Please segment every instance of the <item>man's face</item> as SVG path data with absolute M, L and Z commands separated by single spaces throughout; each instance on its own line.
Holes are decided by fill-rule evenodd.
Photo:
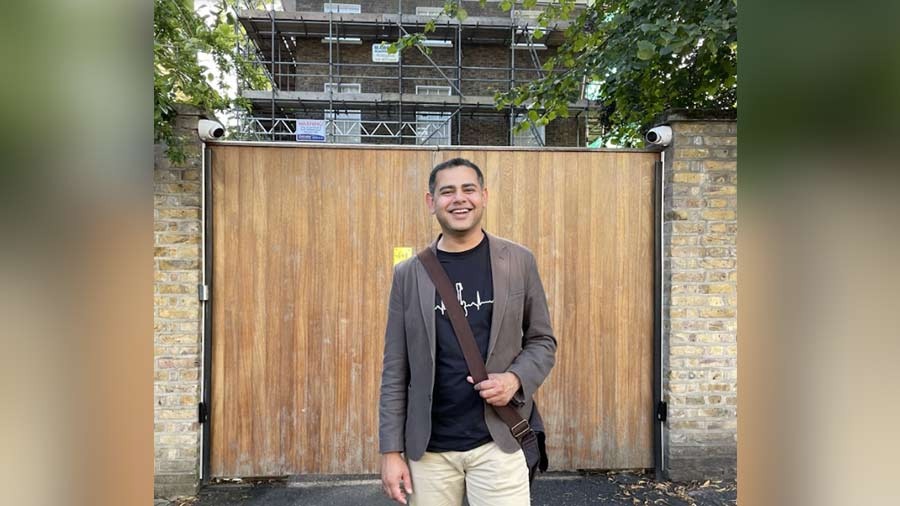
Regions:
M 434 194 L 426 193 L 426 201 L 431 211 L 436 217 L 445 233 L 464 234 L 474 229 L 480 230 L 480 225 L 488 196 L 487 190 L 479 185 L 476 171 L 463 165 L 439 171 L 435 177 L 435 187 Z

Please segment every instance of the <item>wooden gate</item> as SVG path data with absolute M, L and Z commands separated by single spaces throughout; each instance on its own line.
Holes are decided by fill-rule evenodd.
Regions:
M 536 397 L 545 415 L 553 470 L 653 468 L 653 201 L 655 153 L 490 149 L 468 151 L 394 148 L 271 147 L 222 144 L 211 146 L 212 292 L 212 333 L 210 477 L 267 475 L 378 473 L 377 410 L 386 309 L 395 247 L 421 248 L 440 231 L 424 204 L 429 169 L 438 162 L 456 156 L 468 157 L 483 169 L 490 194 L 484 229 L 532 248 L 542 276 L 558 341 L 557 365 Z

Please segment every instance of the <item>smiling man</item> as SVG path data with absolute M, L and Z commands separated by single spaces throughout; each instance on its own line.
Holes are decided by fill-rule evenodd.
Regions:
M 522 245 L 485 233 L 480 226 L 489 197 L 480 168 L 466 159 L 454 158 L 432 168 L 425 200 L 443 232 L 430 246 L 454 287 L 456 300 L 442 300 L 418 256 L 395 266 L 386 330 L 380 404 L 380 446 L 383 490 L 389 497 L 402 504 L 459 506 L 466 495 L 471 506 L 530 505 L 529 470 L 520 444 L 492 407 L 510 405 L 533 426 L 540 423 L 531 399 L 553 367 L 557 342 L 552 331 L 546 299 L 533 254 Z M 488 371 L 488 379 L 474 385 L 447 310 L 449 304 L 460 304 Z

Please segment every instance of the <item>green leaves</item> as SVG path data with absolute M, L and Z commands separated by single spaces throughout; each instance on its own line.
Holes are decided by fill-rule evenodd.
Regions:
M 447 0 L 444 5 L 441 13 L 437 16 L 445 15 L 452 18 L 456 18 L 460 21 L 464 21 L 468 16 L 467 11 L 463 8 L 454 0 Z
M 183 160 L 182 141 L 175 135 L 174 125 L 176 110 L 175 106 L 180 103 L 193 105 L 208 113 L 213 113 L 244 106 L 245 102 L 232 99 L 220 92 L 228 88 L 223 75 L 234 70 L 243 82 L 258 89 L 268 86 L 268 81 L 262 70 L 243 56 L 238 49 L 239 35 L 235 18 L 227 7 L 234 6 L 236 0 L 222 0 L 218 9 L 207 15 L 210 25 L 192 10 L 193 1 L 188 0 L 154 0 L 154 140 L 164 142 L 167 146 L 167 154 L 173 162 Z M 218 67 L 217 73 L 198 63 L 198 52 L 207 53 Z
M 566 42 L 558 48 L 555 56 L 542 60 L 546 77 L 517 87 L 507 93 L 497 94 L 498 108 L 530 104 L 529 119 L 533 110 L 541 123 L 569 115 L 568 104 L 587 95 L 591 97 L 596 116 L 604 132 L 602 142 L 625 146 L 640 146 L 643 131 L 650 126 L 658 114 L 670 108 L 724 109 L 735 108 L 737 87 L 736 70 L 737 39 L 735 2 L 716 0 L 673 0 L 669 2 L 654 0 L 610 0 L 606 2 L 595 2 L 579 14 L 566 32 Z M 566 8 L 555 3 L 544 10 L 552 16 L 560 16 Z M 602 83 L 588 92 L 586 84 L 592 81 Z
M 656 56 L 656 48 L 655 44 L 645 40 L 640 40 L 636 43 L 638 48 L 636 54 L 639 59 L 644 60 L 649 60 Z

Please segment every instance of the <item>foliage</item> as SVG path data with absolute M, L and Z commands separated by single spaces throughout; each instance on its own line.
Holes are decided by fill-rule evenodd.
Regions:
M 671 108 L 734 110 L 737 106 L 737 0 L 597 0 L 577 14 L 565 33 L 565 42 L 543 65 L 545 76 L 496 95 L 498 109 L 514 106 L 527 108 L 529 120 L 542 126 L 558 117 L 568 117 L 570 103 L 583 97 L 585 85 L 592 82 L 597 94 L 597 107 L 605 141 L 626 146 L 638 145 L 642 133 L 661 112 Z M 556 0 L 545 6 L 538 20 L 539 29 L 533 34 L 533 39 L 541 39 L 546 28 L 555 21 L 569 19 L 575 11 L 575 0 Z M 398 51 L 416 46 L 436 27 L 432 21 L 421 34 L 410 34 L 393 45 Z M 463 19 L 466 13 L 451 0 L 445 4 L 443 14 Z M 512 0 L 501 0 L 500 7 L 507 11 L 517 6 Z M 525 0 L 517 4 L 527 10 L 537 5 L 537 0 Z M 527 129 L 527 122 L 519 126 Z
M 206 20 L 193 11 L 193 0 L 154 0 L 154 141 L 166 143 L 168 157 L 176 163 L 184 160 L 183 141 L 174 132 L 175 104 L 190 104 L 210 114 L 236 108 L 247 108 L 249 104 L 240 98 L 229 98 L 226 93 L 229 87 L 225 78 L 231 71 L 258 87 L 264 87 L 267 81 L 263 73 L 240 53 L 238 45 L 240 35 L 232 10 L 237 0 L 220 0 Z M 209 54 L 219 69 L 214 71 L 199 63 L 197 54 L 201 52 Z

